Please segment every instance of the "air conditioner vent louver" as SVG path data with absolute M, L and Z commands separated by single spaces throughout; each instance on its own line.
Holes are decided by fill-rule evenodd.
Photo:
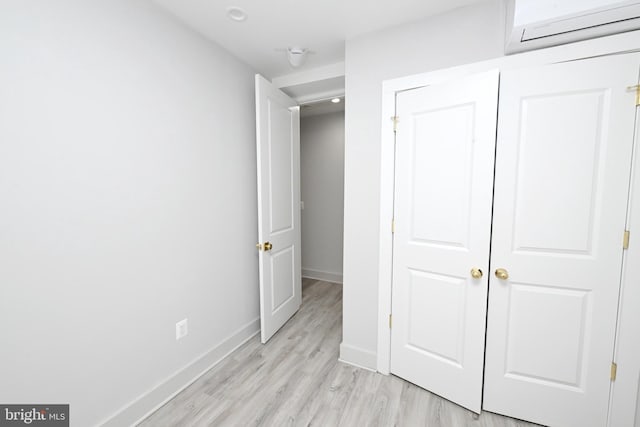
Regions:
M 531 13 L 531 0 L 510 0 L 507 5 L 509 27 L 507 32 L 506 53 L 511 53 L 551 46 L 612 34 L 640 29 L 640 1 L 628 1 L 612 3 L 611 0 L 593 0 L 589 2 L 574 2 L 577 8 L 588 3 L 593 4 L 598 1 L 610 3 L 606 6 L 585 10 L 575 10 L 571 13 L 560 16 L 552 16 L 557 10 L 552 7 L 559 2 L 550 0 L 538 1 L 536 6 L 541 8 L 548 7 L 550 19 L 539 19 L 544 13 L 537 9 L 535 14 Z

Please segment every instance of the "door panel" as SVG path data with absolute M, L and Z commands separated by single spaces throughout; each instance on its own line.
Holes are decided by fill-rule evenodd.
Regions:
M 264 344 L 298 309 L 301 303 L 300 210 L 300 171 L 299 108 L 295 102 L 261 76 L 256 75 L 256 103 L 258 182 L 258 218 L 260 286 L 261 339 Z M 265 242 L 272 244 L 270 250 Z
M 277 312 L 282 306 L 295 297 L 296 293 L 295 268 L 295 254 L 293 245 L 279 251 L 272 250 L 270 254 L 271 269 L 272 275 L 272 286 L 273 292 L 271 304 L 272 313 Z
M 408 333 L 407 347 L 412 350 L 425 355 L 451 364 L 458 368 L 463 368 L 463 353 L 465 341 L 465 332 L 464 328 L 466 315 L 464 308 L 467 295 L 466 288 L 467 277 L 456 277 L 419 271 L 410 270 L 409 294 Z M 424 325 L 437 325 L 441 323 L 448 326 L 441 328 L 428 328 Z
M 552 426 L 604 426 L 606 422 L 622 257 L 622 239 L 624 231 L 635 115 L 634 96 L 626 88 L 638 81 L 639 55 L 625 55 L 559 64 L 539 68 L 502 72 L 501 81 L 491 262 L 484 398 L 483 409 Z M 499 280 L 492 273 L 499 268 L 507 269 L 509 278 Z
M 277 100 L 267 99 L 268 111 L 268 138 L 269 160 L 268 167 L 271 174 L 269 182 L 270 210 L 270 234 L 275 234 L 289 231 L 294 228 L 294 218 L 293 211 L 295 199 L 293 180 L 294 166 L 293 155 L 294 151 L 292 133 L 292 112 L 288 110 L 287 104 L 279 104 Z
M 521 128 L 517 147 L 519 151 L 515 175 L 517 180 L 515 202 L 515 220 L 513 238 L 513 249 L 519 252 L 525 251 L 551 255 L 560 254 L 591 255 L 593 233 L 596 219 L 594 210 L 598 195 L 598 183 L 602 180 L 603 140 L 607 125 L 605 114 L 606 90 L 598 90 L 576 92 L 568 90 L 521 100 Z M 572 208 L 558 211 L 557 207 L 567 205 Z M 535 165 L 544 165 L 543 169 Z
M 472 157 L 474 104 L 448 106 L 439 110 L 417 113 L 412 117 L 415 134 L 412 141 L 413 159 L 411 183 L 413 190 L 411 197 L 411 241 L 416 243 L 420 242 L 437 247 L 447 247 L 468 250 L 470 215 L 469 209 L 470 175 Z M 432 143 L 421 143 L 424 141 L 432 141 Z
M 507 339 L 506 375 L 512 378 L 520 378 L 527 381 L 546 383 L 560 387 L 579 388 L 584 381 L 585 338 L 591 335 L 591 327 L 586 321 L 590 318 L 591 304 L 589 293 L 582 290 L 512 283 L 509 312 L 509 323 Z M 554 342 L 545 352 L 540 352 L 537 346 L 536 338 L 541 330 L 548 331 L 545 340 Z M 559 319 L 563 319 L 561 323 L 553 323 Z
M 476 412 L 480 412 L 487 294 L 487 277 L 490 231 L 498 83 L 498 72 L 494 71 L 460 79 L 450 83 L 402 92 L 397 97 L 397 111 L 400 121 L 396 136 L 396 165 L 395 220 L 392 305 L 393 323 L 391 338 L 391 372 Z M 484 277 L 476 279 L 470 278 L 470 269 L 476 267 L 486 273 Z

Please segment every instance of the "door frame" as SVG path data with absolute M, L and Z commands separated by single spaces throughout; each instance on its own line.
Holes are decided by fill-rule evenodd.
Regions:
M 584 59 L 594 57 L 639 52 L 638 43 L 640 31 L 636 31 L 560 46 L 469 64 L 383 81 L 382 90 L 380 168 L 379 243 L 378 284 L 377 357 L 376 369 L 380 374 L 390 375 L 391 337 L 389 318 L 391 311 L 393 244 L 392 225 L 394 206 L 395 138 L 393 118 L 396 114 L 396 93 L 408 90 L 441 83 L 461 77 L 496 69 L 500 71 Z M 624 358 L 630 366 L 624 370 L 632 377 L 637 379 L 640 372 L 640 346 L 629 341 L 640 335 L 640 315 L 634 314 L 632 308 L 640 306 L 640 291 L 625 293 L 625 311 L 618 310 L 618 330 L 624 328 L 625 334 L 618 333 L 614 353 L 616 360 L 619 347 L 625 350 Z M 632 425 L 635 414 L 635 404 L 638 398 L 638 385 L 634 381 L 612 382 L 609 419 L 628 420 L 628 425 Z M 632 283 L 640 283 L 640 268 L 629 267 L 625 257 L 624 274 L 621 293 Z M 640 175 L 640 153 L 636 153 L 636 157 L 632 172 L 635 176 Z M 636 208 L 631 222 L 640 225 L 640 209 Z M 635 205 L 640 204 L 640 183 L 636 183 Z M 640 151 L 640 146 L 636 145 L 634 152 Z M 402 117 L 397 125 L 402 127 Z M 636 177 L 636 182 L 640 181 L 640 177 Z

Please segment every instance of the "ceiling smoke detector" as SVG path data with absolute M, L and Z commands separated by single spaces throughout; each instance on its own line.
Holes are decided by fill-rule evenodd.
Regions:
M 292 47 L 288 47 L 286 53 L 287 51 L 287 58 L 289 62 L 292 67 L 297 68 L 303 65 L 306 60 L 308 52 L 308 48 Z

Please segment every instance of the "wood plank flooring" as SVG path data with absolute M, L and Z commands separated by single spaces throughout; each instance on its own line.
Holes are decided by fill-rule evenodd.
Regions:
M 259 336 L 252 339 L 141 423 L 142 427 L 171 426 L 339 426 L 522 427 L 535 425 L 485 412 L 476 420 L 470 412 L 456 405 L 395 376 L 386 376 L 338 362 L 342 320 L 342 285 L 304 279 L 303 284 L 303 302 L 300 311 L 265 345 L 260 344 Z

